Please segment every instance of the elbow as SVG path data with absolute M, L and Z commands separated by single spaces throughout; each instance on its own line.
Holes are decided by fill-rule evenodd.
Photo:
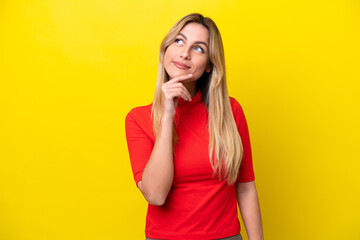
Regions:
M 144 197 L 147 202 L 152 205 L 156 206 L 160 206 L 164 205 L 167 197 L 168 191 L 158 188 L 154 189 L 155 188 L 147 189 L 143 184 L 141 180 L 138 185 L 138 186 Z
M 145 196 L 145 198 L 150 205 L 157 206 L 163 206 L 165 202 L 166 199 L 164 198 L 158 197 L 146 198 Z
M 167 196 L 159 193 L 158 192 L 150 193 L 149 193 L 145 191 L 142 192 L 145 199 L 149 204 L 156 206 L 160 206 L 164 205 Z

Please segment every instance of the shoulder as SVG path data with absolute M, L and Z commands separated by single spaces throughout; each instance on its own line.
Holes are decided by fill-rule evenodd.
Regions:
M 152 104 L 147 105 L 135 107 L 130 110 L 127 114 L 125 120 L 125 128 L 129 135 L 133 133 L 137 133 L 141 132 L 144 133 L 152 139 L 154 138 L 153 130 L 152 129 L 152 125 L 153 123 L 151 117 Z
M 142 106 L 138 106 L 133 108 L 127 113 L 126 118 L 126 119 L 131 118 L 132 118 L 136 119 L 141 118 L 145 116 L 151 115 L 152 105 L 152 103 L 147 105 Z
M 152 103 L 148 105 L 135 107 L 130 110 L 127 114 L 125 118 L 125 123 L 134 122 L 135 122 L 140 125 L 149 124 L 150 120 L 151 122 L 151 117 Z
M 239 129 L 247 129 L 247 121 L 245 115 L 245 114 L 241 105 L 235 98 L 231 97 L 230 96 L 230 100 L 232 109 L 235 122 Z
M 230 101 L 232 109 L 234 116 L 234 117 L 238 117 L 240 115 L 244 115 L 244 113 L 241 105 L 235 98 L 230 96 Z

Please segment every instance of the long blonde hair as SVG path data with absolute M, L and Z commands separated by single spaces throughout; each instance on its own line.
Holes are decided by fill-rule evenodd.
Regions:
M 155 136 L 158 132 L 161 122 L 163 108 L 164 96 L 161 88 L 163 83 L 167 82 L 169 78 L 164 66 L 164 55 L 167 48 L 175 39 L 178 34 L 185 25 L 191 22 L 199 23 L 206 27 L 209 31 L 209 54 L 211 70 L 208 74 L 205 70 L 203 75 L 196 81 L 196 88 L 201 91 L 202 101 L 205 105 L 208 112 L 209 148 L 209 152 L 210 162 L 213 169 L 214 177 L 216 174 L 219 180 L 227 179 L 227 183 L 230 185 L 236 182 L 243 154 L 243 148 L 242 143 L 233 115 L 227 88 L 225 68 L 225 61 L 222 40 L 220 33 L 214 21 L 197 13 L 193 13 L 186 16 L 179 20 L 170 30 L 162 42 L 160 48 L 158 71 L 157 79 L 151 114 L 153 122 L 153 129 Z M 174 124 L 173 129 L 173 148 L 174 150 L 178 139 Z

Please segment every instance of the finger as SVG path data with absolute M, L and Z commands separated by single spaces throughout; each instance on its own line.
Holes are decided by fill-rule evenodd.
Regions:
M 191 74 L 186 74 L 188 75 L 184 75 L 178 76 L 169 80 L 168 83 L 171 82 L 171 83 L 176 82 L 177 82 L 191 78 L 193 75 Z
M 165 89 L 171 89 L 178 88 L 182 88 L 182 86 L 184 86 L 181 82 L 178 82 L 174 83 L 165 83 L 164 86 Z
M 176 90 L 180 89 L 185 93 L 187 97 L 185 99 L 189 100 L 190 102 L 191 100 L 191 95 L 186 88 L 182 83 L 178 82 L 179 83 L 173 83 L 168 85 L 167 83 L 167 85 L 163 85 L 163 88 L 165 91 L 170 90 Z
M 184 95 L 186 96 L 181 98 L 188 100 L 189 101 L 191 101 L 191 95 L 185 86 L 181 83 L 177 83 L 176 86 L 177 87 L 171 87 L 167 89 L 172 90 L 176 92 L 176 91 L 180 91 L 179 94 Z
M 187 97 L 187 98 L 190 102 L 192 100 L 191 95 L 184 85 L 183 84 L 182 88 Z
M 191 101 L 191 96 L 192 95 L 188 94 L 187 93 L 186 87 L 185 89 L 179 88 L 181 89 L 177 88 L 173 88 L 175 89 L 167 89 L 165 92 L 165 93 L 168 99 L 169 98 L 180 97 L 184 99 L 185 100 Z
M 172 90 L 167 90 L 165 95 L 166 99 L 172 99 L 180 97 L 186 100 L 188 100 L 188 96 L 182 91 L 184 90 L 174 89 L 170 89 Z

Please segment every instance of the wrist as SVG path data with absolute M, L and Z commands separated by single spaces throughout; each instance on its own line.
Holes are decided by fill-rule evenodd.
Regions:
M 169 122 L 173 122 L 174 117 L 175 116 L 170 114 L 164 113 L 162 117 L 162 122 L 169 121 Z

